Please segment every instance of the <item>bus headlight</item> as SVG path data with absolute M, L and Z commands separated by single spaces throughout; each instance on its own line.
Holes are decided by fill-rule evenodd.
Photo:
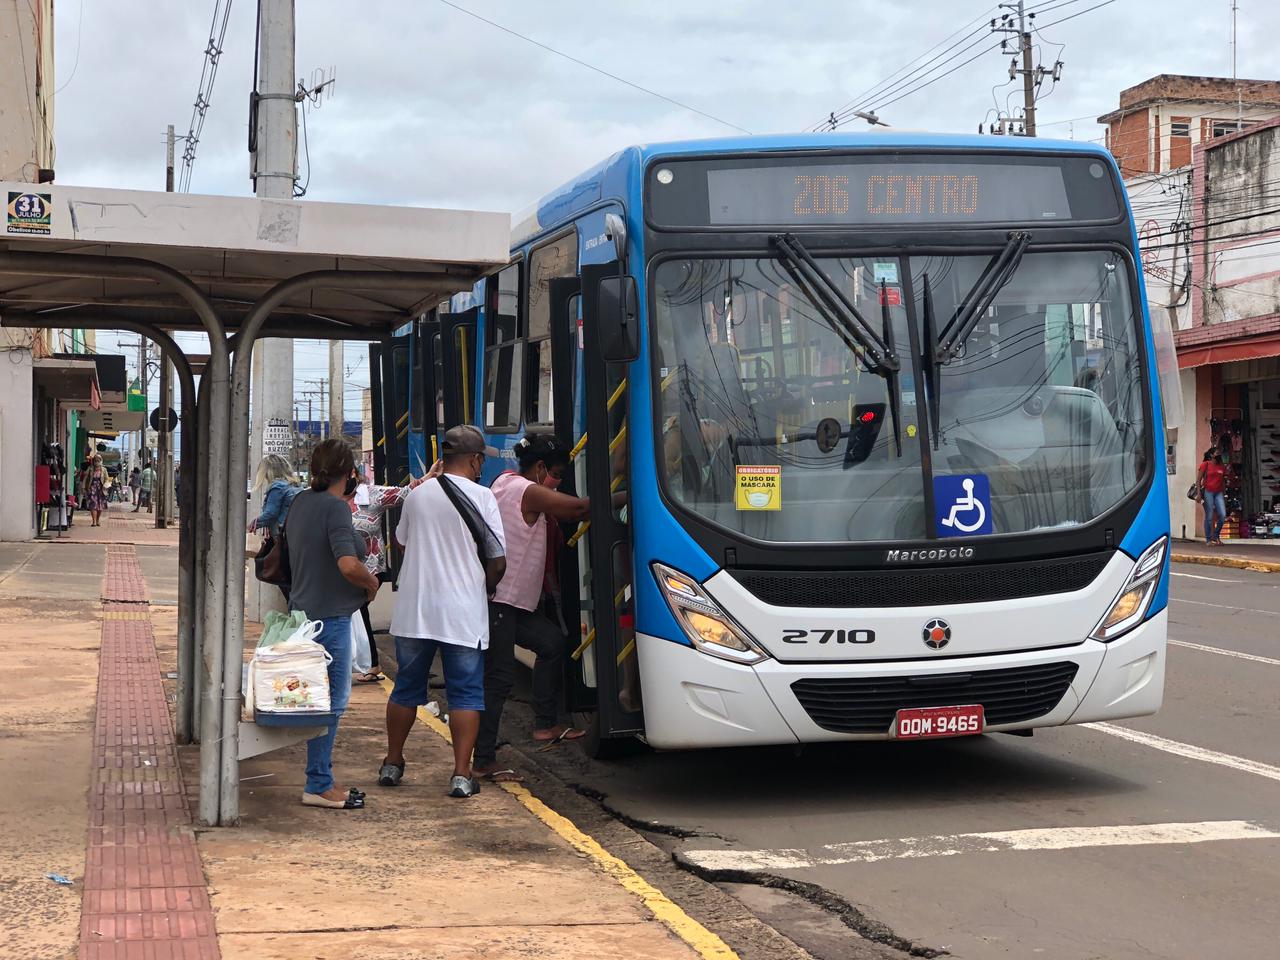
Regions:
M 1128 579 L 1106 614 L 1091 633 L 1091 638 L 1105 642 L 1112 641 L 1141 622 L 1159 583 L 1168 542 L 1168 537 L 1162 537 L 1141 554 Z
M 704 653 L 741 664 L 756 664 L 768 656 L 746 630 L 739 625 L 691 578 L 664 565 L 654 563 L 653 571 L 662 592 L 673 614 L 686 635 L 696 648 Z

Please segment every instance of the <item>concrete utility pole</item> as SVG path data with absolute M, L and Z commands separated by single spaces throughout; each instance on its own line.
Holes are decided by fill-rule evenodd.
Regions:
M 252 168 L 256 197 L 289 201 L 294 197 L 297 169 L 297 102 L 296 97 L 294 0 L 261 0 L 259 23 L 258 89 L 254 92 L 252 124 Z M 264 454 L 279 451 L 287 457 L 289 450 L 264 449 L 264 437 L 269 431 L 274 438 L 288 430 L 293 408 L 294 351 L 291 340 L 271 338 L 259 340 L 255 346 L 251 390 L 252 417 L 249 470 L 252 477 Z M 257 579 L 248 578 L 246 604 L 250 620 L 261 621 L 270 609 L 284 610 L 280 592 L 272 586 L 262 591 Z M 261 491 L 255 491 L 249 511 L 250 518 L 258 515 L 261 504 Z
M 1028 29 L 1023 0 L 1018 0 L 1019 33 L 1021 44 L 1024 97 L 1025 131 L 1026 135 L 1032 137 L 1036 136 L 1035 99 L 1036 72 L 1033 68 L 1032 59 L 1033 53 L 1032 48 L 1031 35 Z
M 1232 55 L 1232 78 L 1236 88 L 1237 96 L 1237 131 L 1243 130 L 1242 117 L 1243 110 L 1242 99 L 1242 88 L 1238 81 L 1237 70 L 1237 59 L 1238 45 L 1237 22 L 1238 5 L 1236 0 L 1232 0 L 1231 10 L 1232 26 L 1232 37 L 1231 41 Z
M 1060 80 L 1064 64 L 1060 60 L 1055 62 L 1051 70 L 1033 63 L 1033 49 L 1031 31 L 1031 23 L 1035 16 L 1034 12 L 1028 14 L 1025 9 L 1025 0 L 999 4 L 1000 8 L 1012 11 L 997 19 L 993 18 L 990 25 L 992 32 L 1015 35 L 1021 62 L 1019 67 L 1019 56 L 1015 56 L 1009 66 L 1010 81 L 1021 75 L 1023 83 L 1024 103 L 1020 132 L 1018 128 L 1018 118 L 1007 116 L 997 110 L 997 117 L 990 127 L 992 133 L 1020 133 L 1026 136 L 1036 136 L 1036 98 L 1037 88 L 1045 76 L 1051 76 L 1055 84 Z M 1001 50 L 1008 54 L 1007 41 L 1002 41 Z
M 159 529 L 166 529 L 172 517 L 173 495 L 173 436 L 170 432 L 174 425 L 169 422 L 169 412 L 172 408 L 173 398 L 173 374 L 170 361 L 162 353 L 159 358 L 160 370 L 159 401 L 159 425 L 157 441 L 158 461 L 153 491 L 155 526 Z M 168 125 L 166 147 L 166 192 L 174 192 L 175 142 L 174 125 Z
M 345 385 L 343 341 L 330 341 L 329 346 L 329 437 L 334 438 L 343 438 L 344 409 L 343 400 Z

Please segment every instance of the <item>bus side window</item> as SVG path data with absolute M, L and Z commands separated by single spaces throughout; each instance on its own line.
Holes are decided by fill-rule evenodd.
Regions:
M 521 262 L 516 262 L 501 271 L 491 289 L 487 322 L 485 355 L 484 424 L 486 428 L 499 431 L 513 431 L 519 428 L 521 419 L 520 403 L 522 380 L 519 297 Z
M 576 276 L 578 269 L 578 239 L 576 230 L 571 230 L 532 251 L 529 260 L 528 325 L 527 366 L 524 381 L 526 391 L 525 418 L 529 425 L 550 426 L 554 419 L 553 405 L 550 283 L 552 279 Z

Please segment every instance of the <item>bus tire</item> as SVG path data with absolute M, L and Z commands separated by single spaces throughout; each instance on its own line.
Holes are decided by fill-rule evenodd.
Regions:
M 640 741 L 633 737 L 610 738 L 601 735 L 598 712 L 593 711 L 582 715 L 583 719 L 582 727 L 586 734 L 580 741 L 585 752 L 591 759 L 605 761 L 617 760 L 636 753 L 641 746 Z

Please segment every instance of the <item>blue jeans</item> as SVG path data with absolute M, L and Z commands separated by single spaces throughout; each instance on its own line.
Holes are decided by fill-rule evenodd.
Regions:
M 1212 493 L 1206 491 L 1203 496 L 1204 524 L 1206 542 L 1216 540 L 1219 536 L 1226 519 L 1226 511 L 1225 500 L 1223 492 Z
M 348 704 L 351 688 L 352 637 L 350 615 L 323 620 L 323 629 L 315 641 L 323 646 L 333 659 L 328 668 L 332 717 L 324 734 L 307 741 L 307 755 L 305 792 L 315 794 L 324 793 L 333 787 L 332 764 L 332 753 L 340 717 Z

